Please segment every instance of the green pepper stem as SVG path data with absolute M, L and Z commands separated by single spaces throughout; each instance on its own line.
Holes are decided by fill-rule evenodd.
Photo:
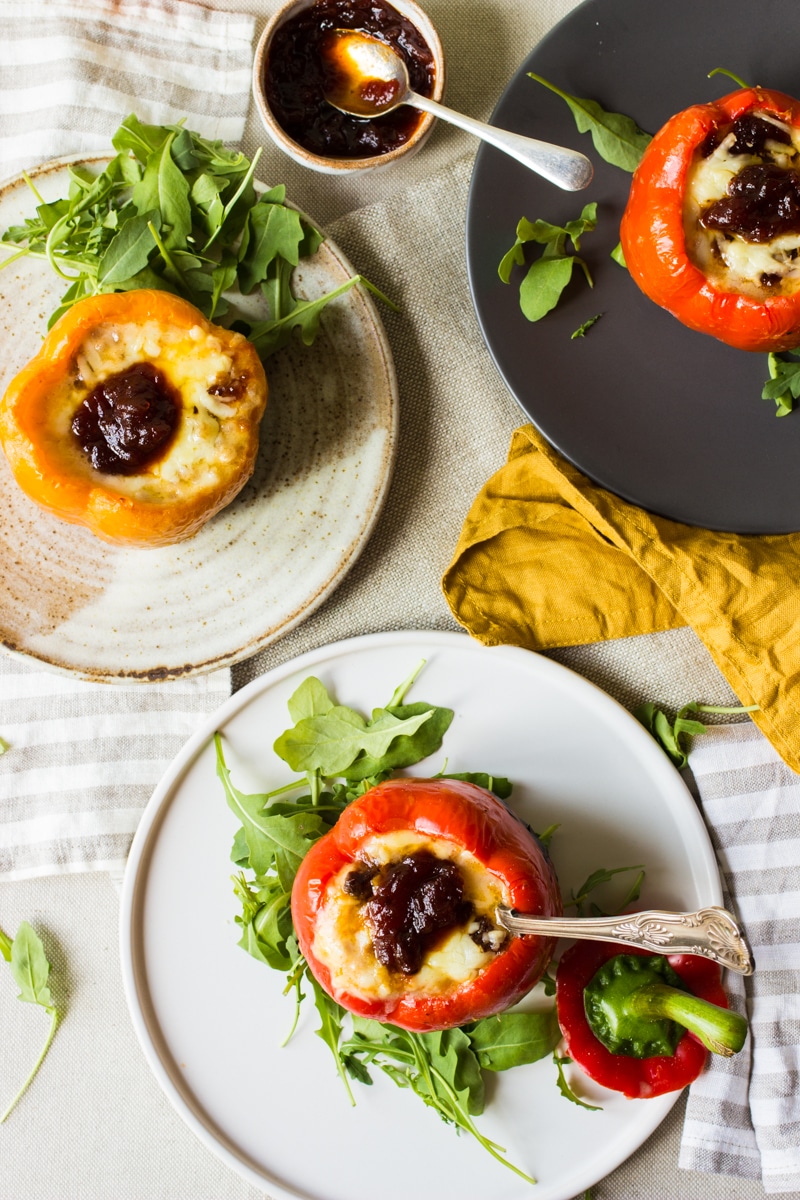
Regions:
M 692 1032 L 710 1052 L 729 1057 L 741 1050 L 747 1036 L 747 1021 L 743 1016 L 731 1010 L 714 1005 L 692 994 L 659 982 L 654 982 L 645 985 L 625 998 L 625 1011 L 632 1016 L 654 1020 L 666 1018 L 674 1021 Z

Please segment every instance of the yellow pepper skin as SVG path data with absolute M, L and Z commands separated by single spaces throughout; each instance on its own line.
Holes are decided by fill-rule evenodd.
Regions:
M 108 542 L 147 547 L 167 545 L 190 537 L 235 497 L 253 473 L 258 447 L 259 426 L 267 401 L 267 380 L 255 349 L 242 335 L 212 324 L 192 304 L 167 292 L 147 289 L 88 297 L 71 307 L 52 328 L 35 358 L 15 376 L 0 404 L 0 441 L 19 487 L 39 506 L 63 520 L 81 525 Z M 191 366 L 191 353 L 173 362 L 159 360 L 159 343 L 142 352 L 140 358 L 153 362 L 169 381 L 178 408 L 175 439 L 138 471 L 121 475 L 94 468 L 71 428 L 69 405 L 80 406 L 80 378 L 80 351 L 95 335 L 116 338 L 115 330 L 129 331 L 138 328 L 161 331 L 173 346 L 213 346 L 217 362 L 228 364 L 222 377 L 208 384 L 208 413 L 203 413 L 207 435 L 196 464 L 185 448 L 198 441 L 194 427 L 200 428 L 196 395 L 181 383 L 184 368 Z

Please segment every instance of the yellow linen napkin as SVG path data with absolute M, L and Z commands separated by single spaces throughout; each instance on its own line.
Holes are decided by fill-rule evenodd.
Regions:
M 453 559 L 441 584 L 455 619 L 485 645 L 509 643 L 537 650 L 586 643 L 691 625 L 743 704 L 760 706 L 752 717 L 791 769 L 800 773 L 800 692 L 795 691 L 800 672 L 800 535 L 746 536 L 704 530 L 652 515 L 595 485 L 558 454 L 530 424 L 515 430 L 507 463 L 483 487 L 467 516 Z

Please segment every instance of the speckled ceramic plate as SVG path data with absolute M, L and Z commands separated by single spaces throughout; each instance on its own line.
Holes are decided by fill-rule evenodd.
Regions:
M 235 501 L 191 539 L 176 546 L 153 549 L 118 548 L 42 512 L 17 487 L 0 453 L 0 640 L 6 648 L 93 680 L 166 679 L 228 665 L 250 656 L 303 620 L 327 597 L 355 561 L 373 527 L 388 488 L 397 436 L 397 387 L 390 349 L 374 306 L 362 289 L 352 289 L 326 308 L 319 337 L 312 348 L 292 344 L 267 363 L 270 394 L 254 476 Z M 0 272 L 0 390 L 36 352 L 63 287 L 42 260 L 22 259 Z M 295 272 L 295 294 L 311 299 L 347 280 L 354 270 L 329 240 Z M 21 178 L 0 189 L 0 229 L 32 213 L 36 200 Z M 43 166 L 32 175 L 45 200 L 67 194 L 67 160 Z

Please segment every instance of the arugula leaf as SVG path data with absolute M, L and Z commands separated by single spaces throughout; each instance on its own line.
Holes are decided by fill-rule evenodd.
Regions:
M 545 849 L 548 849 L 551 841 L 554 835 L 560 827 L 560 823 L 555 823 L 547 827 L 540 833 L 534 834 Z
M 621 243 L 618 243 L 616 247 L 611 251 L 610 256 L 616 263 L 625 269 L 627 269 L 627 265 Z
M 317 678 L 311 676 L 304 680 L 289 699 L 288 704 L 289 713 L 293 721 L 297 723 L 304 719 L 327 714 L 334 707 L 334 703 L 325 688 Z
M 598 887 L 610 881 L 616 875 L 634 870 L 640 873 L 636 878 L 621 904 L 613 911 L 617 912 L 638 897 L 644 878 L 644 868 L 639 864 L 634 866 L 609 869 L 601 868 L 593 872 L 576 891 L 571 893 L 572 897 L 569 907 L 575 906 L 579 916 L 583 916 L 586 902 L 590 894 Z M 601 915 L 603 911 L 596 907 L 596 915 Z
M 401 720 L 385 709 L 374 709 L 371 722 L 367 721 L 351 708 L 336 705 L 326 713 L 302 719 L 292 728 L 281 734 L 274 744 L 274 751 L 296 771 L 320 770 L 326 776 L 343 775 L 362 752 L 379 757 L 385 754 L 393 740 L 400 734 L 409 735 L 415 733 L 433 714 L 428 705 L 423 712 Z
M 565 100 L 573 115 L 578 131 L 582 133 L 590 132 L 596 150 L 604 160 L 631 173 L 636 169 L 646 148 L 651 140 L 651 136 L 645 132 L 629 116 L 604 110 L 596 101 L 577 97 L 565 92 L 535 73 L 529 71 L 528 76 Z
M 355 1101 L 350 1088 L 339 1043 L 341 1039 L 344 1010 L 329 997 L 309 971 L 308 977 L 312 985 L 315 1004 L 322 1023 L 316 1033 L 330 1048 L 339 1074 L 347 1092 L 351 1105 L 355 1107 Z
M 507 1012 L 481 1020 L 464 1028 L 482 1070 L 502 1071 L 524 1064 L 535 1062 L 551 1053 L 561 1038 L 555 1007 L 537 1012 Z
M 5 741 L 1 736 L 0 739 L 0 756 L 6 753 L 10 748 L 9 743 Z
M 160 229 L 161 215 L 157 208 L 140 215 L 131 217 L 120 226 L 114 239 L 109 243 L 98 264 L 97 282 L 102 286 L 123 281 L 136 274 L 147 266 L 150 253 L 156 245 L 149 228 L 150 224 Z
M 679 769 L 684 769 L 688 764 L 688 754 L 681 744 L 681 738 L 685 735 L 697 736 L 707 732 L 708 726 L 699 721 L 686 717 L 685 713 L 734 714 L 741 714 L 759 711 L 759 705 L 745 706 L 713 706 L 690 702 L 680 708 L 672 725 L 663 711 L 652 702 L 646 702 L 635 709 L 633 714 L 636 718 L 655 739 Z
M 584 337 L 589 329 L 604 315 L 602 312 L 591 317 L 582 323 L 571 335 L 571 340 Z
M 282 204 L 258 202 L 248 214 L 249 234 L 244 255 L 240 259 L 238 269 L 239 288 L 244 295 L 252 292 L 258 283 L 267 277 L 268 270 L 275 258 L 280 257 L 294 267 L 299 263 L 299 250 L 305 235 L 299 214 L 294 210 L 283 207 Z
M 363 753 L 342 773 L 348 781 L 354 782 L 375 776 L 385 771 L 402 769 L 415 764 L 439 749 L 444 735 L 451 723 L 454 715 L 452 710 L 419 702 L 412 704 L 395 705 L 384 710 L 400 721 L 406 721 L 416 717 L 426 717 L 423 724 L 415 732 L 398 734 L 382 755 Z
M 567 238 L 571 241 L 575 250 L 579 250 L 581 235 L 596 228 L 596 203 L 585 205 L 579 217 L 562 227 L 539 219 L 533 222 L 523 217 L 517 226 L 515 243 L 499 263 L 498 274 L 503 282 L 509 283 L 513 265 L 524 265 L 523 245 L 532 242 L 544 245 L 542 256 L 532 263 L 520 285 L 520 306 L 527 319 L 533 322 L 538 321 L 554 308 L 571 278 L 574 267 L 579 264 L 591 288 L 593 280 L 584 260 L 566 250 Z
M 285 315 L 249 326 L 245 324 L 242 330 L 256 348 L 263 359 L 287 344 L 296 330 L 299 334 L 301 342 L 309 347 L 316 338 L 323 309 L 331 302 L 357 284 L 361 284 L 396 312 L 398 307 L 363 276 L 357 275 L 318 299 L 299 302 Z
M 557 1080 L 557 1084 L 560 1092 L 566 1099 L 579 1106 L 590 1111 L 602 1111 L 602 1107 L 592 1105 L 580 1099 L 572 1089 L 567 1081 L 563 1068 L 573 1062 L 572 1058 L 568 1056 L 560 1056 L 554 1053 L 553 1060 L 557 1068 L 558 1075 Z
M 506 1159 L 502 1148 L 482 1135 L 471 1118 L 483 1110 L 484 1094 L 479 1064 L 471 1048 L 469 1036 L 461 1028 L 429 1033 L 414 1033 L 355 1016 L 352 1021 L 353 1035 L 342 1044 L 341 1053 L 349 1064 L 354 1059 L 377 1066 L 400 1087 L 409 1087 L 447 1122 L 471 1134 L 491 1155 L 531 1184 L 534 1180 Z
M 776 405 L 776 417 L 787 416 L 794 408 L 795 402 L 800 396 L 800 351 L 789 351 L 783 354 L 769 353 L 768 358 L 769 380 L 764 384 L 761 395 L 762 399 L 772 399 Z
M 140 216 L 157 209 L 161 214 L 162 226 L 167 232 L 163 242 L 168 249 L 184 245 L 192 230 L 192 220 L 189 199 L 189 183 L 172 158 L 171 147 L 176 135 L 172 132 L 160 147 L 152 151 L 147 160 L 143 177 L 133 188 L 132 197 Z
M 0 1116 L 0 1124 L 6 1120 L 32 1081 L 46 1055 L 54 1036 L 59 1018 L 58 1012 L 53 1002 L 48 983 L 50 967 L 41 941 L 28 922 L 22 921 L 13 941 L 0 930 L 0 954 L 10 965 L 13 976 L 20 990 L 19 999 L 42 1007 L 50 1018 L 50 1026 L 45 1043 L 32 1069 L 20 1089 Z
M 47 259 L 52 269 L 67 282 L 67 289 L 48 323 L 48 329 L 76 301 L 102 292 L 154 288 L 176 293 L 195 304 L 210 319 L 226 318 L 230 325 L 249 334 L 250 326 L 242 320 L 242 296 L 260 288 L 269 303 L 269 317 L 252 328 L 259 352 L 264 358 L 284 346 L 296 330 L 307 346 L 317 337 L 322 312 L 329 302 L 359 283 L 389 304 L 380 292 L 359 275 L 313 301 L 297 301 L 291 291 L 291 275 L 300 260 L 317 252 L 323 235 L 284 203 L 285 189 L 279 185 L 258 197 L 253 181 L 260 150 L 250 159 L 179 125 L 145 125 L 131 113 L 111 138 L 118 154 L 98 173 L 79 165 L 70 168 L 70 194 L 46 204 L 28 179 L 37 201 L 36 216 L 4 231 L 0 239 L 19 248 L 0 262 L 0 269 L 25 255 Z
M 445 779 L 462 780 L 473 783 L 491 792 L 501 800 L 506 800 L 512 795 L 513 785 L 506 777 L 500 777 L 481 772 L 466 772 L 464 773 L 441 773 L 436 777 Z

